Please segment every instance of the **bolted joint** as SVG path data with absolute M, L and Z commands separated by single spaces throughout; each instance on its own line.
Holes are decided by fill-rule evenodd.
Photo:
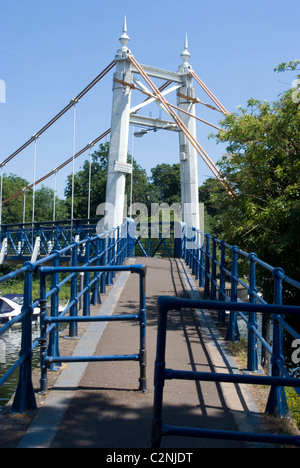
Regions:
M 279 267 L 277 267 L 273 269 L 272 274 L 275 279 L 284 279 L 285 275 L 285 273 L 283 269 Z

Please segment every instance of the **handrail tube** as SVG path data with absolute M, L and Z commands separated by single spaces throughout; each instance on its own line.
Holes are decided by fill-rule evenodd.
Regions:
M 105 272 L 109 271 L 111 272 L 126 271 L 134 273 L 142 273 L 147 268 L 143 265 L 123 265 L 122 267 L 118 266 L 80 266 L 75 267 L 71 266 L 53 267 L 40 267 L 40 275 L 48 275 L 54 273 L 61 273 L 72 272 L 76 273 L 85 272 Z
M 251 384 L 256 385 L 268 385 L 281 386 L 283 385 L 293 387 L 300 387 L 300 379 L 280 377 L 265 376 L 261 376 L 237 374 L 214 373 L 210 372 L 206 372 L 188 371 L 168 369 L 166 368 L 164 372 L 164 378 L 168 380 L 190 380 L 210 382 L 227 383 Z
M 28 265 L 26 266 L 24 266 L 18 270 L 15 271 L 7 274 L 1 277 L 0 279 L 0 283 L 4 282 L 8 280 L 16 278 L 19 275 L 26 272 L 29 268 Z
M 300 306 L 266 304 L 253 304 L 241 302 L 235 302 L 215 301 L 205 300 L 187 299 L 169 296 L 161 296 L 158 300 L 161 307 L 170 307 L 172 308 L 167 310 L 179 310 L 183 307 L 197 309 L 206 309 L 215 310 L 220 309 L 225 310 L 232 309 L 230 310 L 249 312 L 256 312 L 278 314 L 300 315 Z
M 67 362 L 71 363 L 80 362 L 98 362 L 121 361 L 138 361 L 140 357 L 138 354 L 131 354 L 129 355 L 114 355 L 92 356 L 65 356 L 61 358 L 47 357 L 46 360 L 49 363 L 54 363 Z
M 68 362 L 74 361 L 72 357 L 61 356 L 52 352 L 49 348 L 47 353 L 46 342 L 47 326 L 62 323 L 69 323 L 70 327 L 81 322 L 96 322 L 139 321 L 140 329 L 140 349 L 139 354 L 125 356 L 121 355 L 115 358 L 88 356 L 75 357 L 76 362 L 100 361 L 111 360 L 139 360 L 140 366 L 139 391 L 147 393 L 146 380 L 146 310 L 145 287 L 146 266 L 142 265 L 129 265 L 121 266 L 117 265 L 101 266 L 96 266 L 42 267 L 39 269 L 41 285 L 41 297 L 40 301 L 41 313 L 41 370 L 40 389 L 41 393 L 47 393 L 47 367 L 52 366 L 57 363 Z M 70 317 L 63 317 L 57 314 L 48 317 L 46 309 L 46 277 L 52 275 L 53 278 L 60 273 L 71 273 L 75 275 L 82 272 L 89 275 L 92 273 L 107 273 L 126 272 L 137 273 L 139 276 L 139 314 L 127 314 L 103 316 L 103 315 L 90 316 L 90 314 L 86 314 L 79 318 L 76 314 L 71 314 Z M 86 294 L 90 289 L 92 283 L 95 283 L 95 277 L 87 282 L 81 294 Z M 79 296 L 77 292 L 72 297 L 68 307 L 72 309 L 74 304 L 77 305 Z M 116 248 L 114 254 L 110 260 L 114 262 L 119 253 Z M 89 259 L 87 254 L 86 259 Z
M 27 356 L 24 353 L 13 365 L 0 380 L 0 386 L 12 375 L 19 366 L 23 363 Z
M 179 311 L 183 309 L 220 309 L 228 308 L 228 303 L 223 301 L 213 301 L 177 298 L 179 297 L 160 296 L 157 301 L 158 309 L 158 319 L 157 342 L 154 382 L 155 387 L 154 396 L 154 405 L 152 431 L 152 448 L 160 448 L 162 436 L 175 435 L 224 439 L 265 442 L 270 441 L 277 443 L 300 446 L 300 436 L 286 436 L 282 437 L 276 435 L 223 431 L 209 431 L 205 429 L 170 426 L 163 424 L 162 414 L 163 408 L 163 403 L 164 381 L 173 379 L 220 382 L 240 384 L 271 385 L 271 389 L 280 389 L 284 386 L 288 386 L 296 388 L 300 388 L 300 380 L 289 377 L 282 377 L 281 375 L 263 376 L 236 374 L 228 374 L 212 372 L 202 372 L 178 370 L 170 369 L 166 368 L 166 360 L 167 320 L 169 310 L 174 310 Z M 237 310 L 241 307 L 246 310 L 255 312 L 257 306 L 262 313 L 271 311 L 277 314 L 283 312 L 293 314 L 300 314 L 300 308 L 296 306 L 284 306 L 280 304 L 269 305 L 229 302 L 230 310 Z M 283 364 L 279 354 L 275 359 L 279 359 L 278 366 Z
M 300 282 L 297 281 L 287 276 L 284 276 L 284 281 L 289 284 L 297 288 L 300 288 Z
M 257 337 L 264 346 L 267 351 L 271 356 L 272 354 L 272 349 L 270 345 L 267 342 L 261 335 L 258 330 L 256 326 L 253 327 L 253 331 Z
M 184 436 L 214 439 L 222 440 L 243 441 L 275 444 L 300 446 L 300 436 L 295 436 L 277 435 L 258 433 L 254 434 L 240 431 L 231 431 L 208 429 L 188 428 L 166 425 L 161 425 L 161 432 L 163 436 Z M 153 447 L 158 447 L 160 446 L 154 443 Z
M 15 324 L 20 322 L 28 313 L 28 311 L 23 311 L 15 317 L 13 318 L 8 322 L 3 325 L 0 329 L 0 334 L 4 333 L 9 329 Z
M 80 322 L 99 322 L 118 321 L 122 321 L 126 320 L 130 321 L 134 321 L 138 320 L 139 316 L 138 314 L 132 314 L 128 315 L 124 314 L 123 315 L 109 316 L 81 316 L 71 317 L 73 316 L 65 317 L 46 317 L 44 320 L 45 323 L 59 323 Z

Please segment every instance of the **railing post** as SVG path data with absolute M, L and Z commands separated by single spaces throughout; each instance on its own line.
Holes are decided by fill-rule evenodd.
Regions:
M 272 364 L 272 377 L 282 377 L 283 375 L 281 368 L 284 366 L 283 343 L 283 328 L 279 320 L 283 315 L 273 314 L 272 318 L 273 320 L 273 346 L 271 362 Z M 270 392 L 266 408 L 266 413 L 282 417 L 289 415 L 289 411 L 285 393 L 284 387 L 276 386 L 277 387 L 272 386 Z M 284 271 L 280 268 L 274 268 L 272 273 L 274 280 L 274 304 L 278 305 L 282 305 L 282 280 L 285 276 Z
M 51 331 L 50 330 L 49 336 L 48 355 L 54 357 L 60 357 L 59 348 L 59 331 L 60 327 L 58 323 L 56 323 Z M 57 291 L 51 295 L 51 317 L 58 317 L 59 299 L 59 293 L 58 288 Z M 57 288 L 59 283 L 59 274 L 55 272 L 52 276 L 52 283 L 51 288 Z M 54 364 L 56 363 L 51 363 L 49 368 L 53 371 L 58 371 L 62 365 L 60 363 Z M 59 251 L 56 252 L 56 257 L 53 261 L 53 267 L 59 267 L 60 260 L 59 257 Z
M 106 239 L 105 237 L 101 239 L 102 248 L 101 265 L 101 266 L 105 266 L 107 265 L 106 256 L 107 256 L 106 249 Z M 106 292 L 106 274 L 104 271 L 102 274 L 101 272 L 100 286 L 100 290 L 101 294 L 105 294 Z
M 84 274 L 84 289 L 86 289 L 83 295 L 83 316 L 90 316 L 90 284 L 89 286 L 90 280 L 90 273 L 86 272 Z M 88 239 L 85 245 L 86 245 L 85 266 L 89 266 L 90 264 L 90 242 Z
M 133 258 L 135 255 L 135 224 L 133 219 L 131 218 L 125 218 L 124 220 L 127 224 L 126 223 L 127 237 L 127 243 L 126 256 L 129 258 Z
M 185 223 L 179 221 L 175 221 L 174 224 L 174 258 L 184 258 L 184 250 L 183 246 L 184 240 L 184 231 Z
M 92 293 L 91 304 L 94 305 L 101 304 L 101 299 L 99 289 L 100 279 L 99 281 L 100 275 L 100 274 L 96 272 L 95 271 L 94 278 L 98 278 L 97 279 L 93 285 L 93 289 Z M 97 260 L 96 261 L 95 266 L 99 266 L 100 264 L 100 245 L 101 239 L 97 238 L 95 242 L 95 247 Z
M 195 228 L 192 228 L 193 238 L 192 258 L 191 268 L 192 272 L 192 275 L 196 276 L 197 272 L 196 268 L 197 268 L 196 256 L 197 248 L 197 232 Z
M 185 222 L 183 225 L 182 239 L 182 257 L 186 263 L 187 255 L 187 241 L 186 232 L 187 230 Z
M 152 448 L 160 448 L 162 436 L 162 418 L 163 404 L 164 382 L 164 376 L 166 363 L 165 359 L 166 345 L 167 319 L 167 310 L 162 303 L 158 301 L 158 320 L 157 341 L 157 345 L 154 378 L 154 408 L 153 413 L 152 436 Z
M 32 282 L 33 268 L 31 263 L 29 261 L 29 269 L 25 272 L 24 291 L 24 302 L 22 308 L 22 312 L 26 312 L 26 314 L 22 320 L 22 333 L 20 357 L 24 356 L 24 360 L 20 366 L 19 380 L 12 407 L 12 412 L 24 413 L 26 411 L 32 411 L 37 409 L 32 380 L 32 318 L 33 314 L 32 303 Z
M 107 251 L 107 265 L 110 266 L 111 266 L 112 260 L 112 235 L 113 235 L 112 231 L 110 231 L 108 236 Z M 113 285 L 112 274 L 111 272 L 107 272 L 106 277 L 106 284 L 109 285 Z
M 226 278 L 226 274 L 224 270 L 224 269 L 226 265 L 226 251 L 225 242 L 221 240 L 220 247 L 221 252 L 220 267 L 220 280 L 219 297 L 219 301 L 225 301 L 225 294 Z M 218 322 L 221 323 L 225 323 L 226 319 L 226 312 L 223 310 L 219 310 L 218 313 Z
M 216 270 L 216 239 L 214 236 L 212 239 L 212 255 L 211 278 L 211 288 L 210 299 L 212 300 L 216 300 L 217 297 L 216 292 L 216 277 L 217 279 Z
M 119 265 L 120 246 L 120 242 L 121 234 L 120 236 L 121 228 L 119 225 L 117 228 L 117 236 L 115 240 L 114 258 L 114 263 L 115 265 Z
M 40 341 L 40 364 L 41 370 L 40 387 L 39 394 L 46 394 L 48 390 L 47 365 L 46 363 L 47 353 L 47 325 L 45 321 L 47 314 L 46 286 L 46 279 L 45 275 L 41 275 L 40 280 Z
M 72 279 L 71 280 L 70 301 L 77 301 L 72 306 L 70 310 L 70 316 L 74 317 L 78 315 L 78 304 L 77 300 L 78 294 L 78 277 L 77 273 L 73 273 Z M 71 322 L 69 325 L 69 336 L 64 338 L 78 338 L 78 322 Z M 72 249 L 71 254 L 71 266 L 77 267 L 78 263 L 78 244 L 76 243 Z
M 205 236 L 203 231 L 200 231 L 200 235 L 199 254 L 199 287 L 202 288 L 204 284 L 204 257 L 205 253 L 204 248 L 204 242 Z
M 140 276 L 140 293 L 139 291 L 140 299 L 139 324 L 140 324 L 140 353 L 139 351 L 140 367 L 139 391 L 144 393 L 148 392 L 147 388 L 146 373 L 146 320 L 147 322 L 146 313 L 146 271 L 147 269 L 145 265 L 142 269 Z
M 209 279 L 210 273 L 210 237 L 212 237 L 208 234 L 206 234 L 206 238 L 205 257 L 205 268 L 204 287 L 204 295 L 207 297 L 209 297 L 210 293 L 210 277 Z
M 258 328 L 257 319 L 257 312 L 249 312 L 248 335 L 248 359 L 247 370 L 253 372 L 258 370 L 258 365 L 257 342 L 257 337 L 255 332 Z M 257 291 L 256 282 L 256 263 L 257 255 L 254 253 L 250 253 L 248 257 L 250 263 L 249 266 L 249 287 L 248 291 L 249 297 L 249 303 L 256 304 L 256 299 L 254 295 Z
M 238 253 L 239 249 L 236 245 L 231 247 L 232 253 L 232 261 L 231 284 L 231 302 L 237 302 L 238 296 L 237 298 L 238 275 Z M 230 311 L 230 320 L 226 335 L 226 340 L 234 342 L 239 340 L 240 336 L 237 321 L 237 312 L 233 311 Z
M 195 268 L 195 279 L 198 280 L 199 280 L 200 274 L 200 250 L 201 236 L 201 232 L 198 230 L 196 230 L 195 250 L 195 259 L 196 263 Z

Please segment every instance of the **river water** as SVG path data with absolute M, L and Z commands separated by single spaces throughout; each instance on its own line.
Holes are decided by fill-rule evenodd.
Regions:
M 15 325 L 4 333 L 0 335 L 0 379 L 7 372 L 16 361 L 18 359 L 21 346 L 21 325 Z M 19 373 L 17 369 L 11 377 L 6 381 L 0 389 L 0 412 L 4 410 L 5 406 L 13 395 L 16 389 L 19 377 Z M 40 328 L 38 322 L 33 322 L 33 339 L 34 339 L 40 336 Z M 39 348 L 35 348 L 33 355 L 33 362 L 36 366 L 39 361 Z

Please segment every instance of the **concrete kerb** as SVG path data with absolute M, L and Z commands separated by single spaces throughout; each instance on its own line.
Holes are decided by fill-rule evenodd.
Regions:
M 250 432 L 258 429 L 260 422 L 260 414 L 247 386 L 242 384 L 236 385 L 221 383 L 223 393 L 228 409 L 230 409 L 241 432 Z M 195 310 L 201 325 L 201 332 L 205 341 L 210 358 L 214 366 L 215 370 L 224 373 L 228 372 L 239 374 L 240 372 L 234 359 L 228 350 L 224 341 L 220 335 L 211 316 L 209 311 L 204 309 Z M 180 261 L 180 267 L 183 273 L 183 277 L 188 291 L 192 299 L 201 299 L 199 289 L 190 273 L 185 266 L 183 261 Z
M 47 396 L 43 405 L 39 410 L 33 421 L 17 448 L 50 448 L 51 444 L 55 437 L 58 428 L 73 396 L 73 389 L 77 388 L 89 362 L 84 363 L 69 363 L 68 367 L 64 370 L 58 378 L 54 386 Z M 95 351 L 100 338 L 107 325 L 107 322 L 92 322 L 78 343 L 72 356 L 93 355 Z M 130 272 L 122 272 L 119 276 L 100 309 L 99 315 L 112 315 L 117 305 L 122 292 L 130 276 Z M 129 259 L 127 264 L 135 264 L 135 259 Z

